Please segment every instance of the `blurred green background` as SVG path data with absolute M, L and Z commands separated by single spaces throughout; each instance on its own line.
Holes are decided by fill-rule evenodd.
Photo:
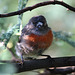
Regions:
M 70 32 L 74 33 L 75 34 L 75 16 L 75 12 L 69 11 L 71 10 L 67 11 L 67 8 L 64 7 L 60 5 L 48 5 L 46 6 L 40 7 L 35 9 L 31 11 L 28 11 L 23 14 L 23 27 L 27 24 L 30 18 L 37 15 L 42 15 L 46 17 L 48 25 L 52 28 L 53 31 L 64 31 L 69 33 Z M 56 41 L 54 40 L 51 46 L 48 50 L 43 53 L 46 54 L 47 54 L 51 56 L 52 57 L 59 57 L 70 56 L 74 56 L 75 54 L 75 48 L 63 41 L 59 40 Z M 18 10 L 18 0 L 0 0 L 0 14 L 12 12 Z M 17 25 L 18 20 L 18 16 L 10 16 L 12 17 L 0 18 L 0 32 L 1 34 L 6 32 L 7 30 L 12 28 L 16 23 Z M 6 50 L 4 46 L 2 46 L 2 42 L 0 42 L 0 60 L 9 60 L 11 59 L 11 55 L 9 51 L 7 49 Z M 18 37 L 17 35 L 13 35 L 8 44 L 9 47 L 13 49 L 13 52 L 15 52 L 15 51 L 14 47 L 17 41 L 18 41 Z M 49 1 L 47 0 L 29 0 L 26 6 L 26 7 L 31 6 L 37 3 L 45 1 Z M 75 7 L 75 0 L 63 0 L 63 1 L 72 6 Z M 29 75 L 32 73 L 30 72 L 27 72 L 18 74 L 19 75 Z M 73 37 L 72 35 L 72 38 L 75 42 L 75 35 Z M 33 71 L 32 74 L 32 75 L 36 75 Z

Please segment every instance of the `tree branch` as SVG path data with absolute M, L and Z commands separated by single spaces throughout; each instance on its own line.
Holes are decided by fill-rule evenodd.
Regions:
M 56 0 L 52 1 L 47 1 L 39 3 L 29 7 L 27 7 L 21 10 L 9 13 L 4 14 L 0 14 L 0 18 L 13 16 L 15 15 L 19 15 L 27 11 L 30 11 L 36 8 L 47 5 L 54 4 L 54 5 L 57 4 L 61 5 L 69 9 L 70 10 L 75 12 L 75 8 L 69 5 L 64 2 L 60 1 L 54 1 Z
M 45 69 L 43 73 L 39 73 L 38 75 L 49 75 L 60 74 L 64 75 L 73 73 L 74 71 L 75 73 L 75 66 L 74 68 L 70 67 L 66 68 L 62 68 L 64 69 L 61 68 L 51 69 Z
M 3 70 L 1 69 L 7 66 L 5 65 L 8 65 L 8 68 L 11 67 L 9 65 L 14 65 L 12 66 L 16 68 L 16 69 L 15 73 L 26 72 L 24 71 L 29 71 L 37 69 L 48 68 L 54 67 L 58 67 L 71 66 L 75 66 L 75 56 L 71 56 L 73 57 L 65 57 L 53 58 L 47 57 L 49 58 L 40 59 L 26 60 L 22 63 L 24 64 L 16 63 L 14 62 L 13 64 L 13 60 L 11 63 L 10 61 L 6 62 L 6 64 L 0 64 L 0 70 Z M 1 73 L 9 73 L 9 70 L 8 72 L 9 68 L 8 70 L 7 68 L 7 72 L 3 69 L 4 70 L 0 72 Z M 1 60 L 0 62 L 2 62 Z M 5 61 L 4 60 L 4 62 L 5 62 Z M 13 70 L 12 69 L 12 71 L 13 71 Z
M 69 44 L 73 47 L 75 47 L 75 41 L 71 39 L 73 35 L 71 32 L 71 34 L 61 31 L 56 31 L 58 32 L 53 31 L 53 34 L 55 38 L 59 39 L 68 43 Z
M 64 74 L 62 75 L 73 73 L 71 72 L 75 72 L 75 67 L 74 69 L 72 68 L 66 68 L 64 69 L 54 69 L 56 70 L 52 69 L 49 69 L 49 70 L 53 75 L 53 73 L 56 74 Z
M 26 5 L 28 1 L 29 0 L 18 0 L 18 10 L 20 10 L 24 8 L 25 6 L 26 8 Z M 18 18 L 18 33 L 19 31 L 21 35 L 22 25 L 22 21 L 23 13 L 19 15 Z
M 22 27 L 21 29 L 22 25 L 22 18 L 23 14 L 22 14 L 18 16 L 18 24 L 15 25 L 5 33 L 0 36 L 0 40 L 3 41 L 5 46 L 7 46 L 7 44 L 9 41 L 11 37 L 15 31 L 16 30 L 21 32 Z M 22 1 L 19 0 L 19 6 L 18 10 L 23 9 L 26 5 L 28 1 L 29 0 L 20 0 Z M 20 6 L 20 4 L 21 4 L 21 5 Z

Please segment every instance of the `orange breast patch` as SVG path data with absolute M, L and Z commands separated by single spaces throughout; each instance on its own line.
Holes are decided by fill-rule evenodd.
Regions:
M 44 49 L 48 48 L 51 44 L 53 40 L 53 35 L 51 30 L 45 35 L 38 35 L 32 34 L 27 37 L 26 36 L 26 40 L 27 40 L 34 43 L 36 45 L 37 44 L 39 49 Z

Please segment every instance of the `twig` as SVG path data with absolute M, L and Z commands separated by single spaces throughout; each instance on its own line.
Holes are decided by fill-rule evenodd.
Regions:
M 11 54 L 12 56 L 12 60 L 18 60 L 13 52 L 10 48 L 6 47 Z M 4 60 L 3 62 L 5 62 Z
M 72 35 L 70 37 L 67 32 L 66 34 L 60 31 L 57 32 L 53 31 L 54 37 L 58 39 L 62 40 L 66 42 L 72 46 L 75 47 L 75 41 L 74 41 L 71 39 Z
M 49 58 L 40 59 L 28 60 L 26 60 L 22 63 L 24 64 L 17 63 L 13 62 L 15 63 L 11 62 L 9 63 L 11 64 L 7 63 L 5 64 L 0 64 L 0 69 L 1 71 L 3 67 L 4 68 L 4 66 L 6 66 L 8 64 L 8 67 L 6 68 L 9 68 L 10 67 L 9 64 L 10 65 L 14 65 L 12 66 L 16 68 L 16 72 L 14 73 L 26 72 L 24 71 L 29 71 L 37 69 L 48 68 L 54 67 L 58 67 L 71 66 L 75 66 L 75 56 L 71 56 L 73 57 L 66 57 L 52 58 L 47 57 Z M 8 73 L 9 72 L 8 69 L 7 70 L 7 72 L 5 71 L 4 70 L 3 68 L 3 71 L 0 72 L 0 73 Z
M 23 10 L 21 9 L 25 8 L 26 4 L 27 4 L 28 0 L 18 0 L 18 10 Z M 22 25 L 22 21 L 23 13 L 19 15 L 18 16 L 18 31 L 19 33 L 19 30 L 21 35 Z
M 53 74 L 64 74 L 62 75 L 73 73 L 71 72 L 75 72 L 75 68 L 67 68 L 63 69 L 49 69 L 49 71 Z
M 46 2 L 42 2 L 29 7 L 27 7 L 21 10 L 9 13 L 4 14 L 0 14 L 0 18 L 13 16 L 15 15 L 19 15 L 27 11 L 30 11 L 36 8 L 47 5 L 54 4 L 58 4 L 63 6 L 69 9 L 70 10 L 75 12 L 75 8 L 69 5 L 64 2 L 60 1 L 44 1 Z
M 5 33 L 1 35 L 0 40 L 3 41 L 5 46 L 7 46 L 7 44 L 9 41 L 12 35 L 12 36 L 16 29 L 19 29 L 20 30 L 20 25 L 22 25 L 22 14 L 21 15 L 20 14 L 18 19 L 19 21 L 18 21 L 18 24 L 15 25 Z M 23 0 L 23 2 L 22 3 L 20 2 L 19 3 L 21 3 L 22 6 L 21 7 L 19 6 L 19 9 L 23 9 L 27 3 L 28 0 Z M 20 5 L 20 4 L 19 4 Z
M 57 69 L 58 68 L 54 69 L 45 69 L 43 73 L 39 73 L 38 75 L 48 75 L 59 74 L 63 75 L 70 74 L 74 72 L 75 72 L 75 66 L 74 68 L 70 67 L 66 68 L 62 68 L 64 69 L 61 68 Z

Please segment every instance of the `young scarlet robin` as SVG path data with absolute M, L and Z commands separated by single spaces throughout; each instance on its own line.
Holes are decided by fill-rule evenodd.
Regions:
M 41 55 L 42 53 L 43 52 L 50 46 L 53 40 L 53 36 L 52 31 L 50 27 L 48 27 L 48 25 L 44 16 L 40 15 L 41 16 L 35 16 L 30 19 L 29 22 L 22 30 L 21 37 L 20 35 L 19 40 L 15 48 L 16 50 L 16 54 L 21 57 L 22 57 L 22 61 L 24 56 L 27 57 L 31 57 Z

